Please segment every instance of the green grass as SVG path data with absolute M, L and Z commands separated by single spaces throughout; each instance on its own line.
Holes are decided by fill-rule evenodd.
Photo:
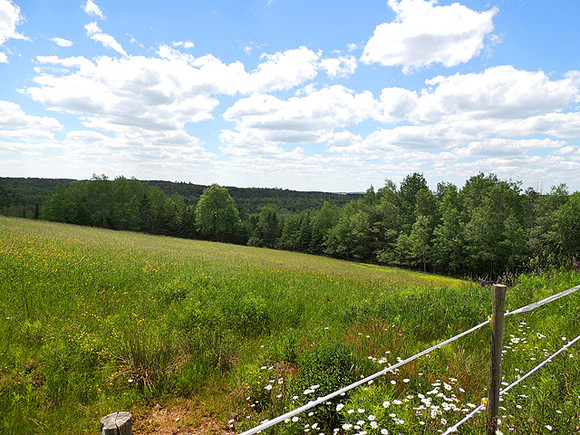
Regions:
M 241 431 L 396 362 L 484 320 L 491 310 L 490 290 L 475 284 L 450 278 L 281 251 L 144 235 L 0 217 L 0 433 L 54 433 L 57 426 L 64 433 L 97 433 L 99 418 L 116 410 L 130 410 L 142 413 L 151 406 L 181 398 L 199 398 L 216 418 L 233 431 Z M 488 327 L 460 341 L 420 359 L 373 383 L 272 431 L 279 433 L 304 433 L 305 424 L 311 433 L 330 433 L 348 423 L 370 432 L 375 424 L 394 433 L 433 433 L 460 419 L 469 403 L 479 404 L 487 384 L 489 333 Z M 551 433 L 573 433 L 580 416 L 580 353 L 574 348 L 504 399 L 503 433 Z M 577 294 L 533 312 L 507 319 L 504 370 L 506 383 L 527 370 L 580 332 L 579 298 Z M 562 271 L 521 277 L 507 295 L 509 310 L 580 283 L 580 274 Z M 482 433 L 483 414 L 468 424 L 462 433 Z M 451 408 L 439 392 L 457 400 Z M 427 409 L 420 395 L 433 398 Z

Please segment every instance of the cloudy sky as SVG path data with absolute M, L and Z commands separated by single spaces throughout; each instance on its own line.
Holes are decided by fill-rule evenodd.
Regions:
M 399 182 L 410 172 L 422 172 L 433 188 L 439 180 L 460 184 L 477 172 L 495 173 L 502 179 L 514 179 L 543 192 L 564 181 L 573 190 L 580 190 L 580 0 L 497 0 L 360 0 L 251 0 L 235 1 L 213 0 L 0 0 L 0 176 L 86 179 L 96 174 L 233 186 L 281 187 L 300 190 L 363 191 L 371 185 L 382 187 L 385 177 Z

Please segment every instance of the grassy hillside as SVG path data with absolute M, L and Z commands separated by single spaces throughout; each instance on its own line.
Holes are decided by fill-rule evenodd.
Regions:
M 127 233 L 0 217 L 0 433 L 56 433 L 97 433 L 99 417 L 116 410 L 130 410 L 145 419 L 157 403 L 164 405 L 194 398 L 202 417 L 210 416 L 225 429 L 238 432 L 396 362 L 484 320 L 491 310 L 490 289 L 448 278 L 280 251 Z M 489 329 L 484 329 L 328 405 L 276 429 L 280 433 L 349 431 L 389 429 L 390 433 L 432 433 L 454 423 L 486 394 Z M 573 433 L 580 416 L 580 353 L 573 349 L 523 386 L 514 389 L 504 404 L 502 430 L 513 433 L 550 433 Z M 579 294 L 520 317 L 507 318 L 504 374 L 508 383 L 580 332 Z M 557 271 L 519 278 L 507 297 L 509 310 L 580 283 L 578 272 Z M 481 433 L 482 415 L 466 428 L 464 433 Z M 191 416 L 190 426 L 202 424 Z

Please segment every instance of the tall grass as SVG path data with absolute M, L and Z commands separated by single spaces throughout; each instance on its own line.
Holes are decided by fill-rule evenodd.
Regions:
M 484 320 L 491 309 L 490 289 L 454 279 L 280 251 L 126 233 L 0 217 L 0 433 L 54 433 L 55 424 L 65 433 L 96 433 L 100 416 L 123 409 L 144 411 L 154 403 L 195 396 L 205 398 L 226 429 L 241 431 L 408 356 Z M 482 330 L 369 385 L 272 430 L 281 433 L 358 432 L 384 429 L 394 433 L 431 433 L 454 421 L 485 395 L 489 331 Z M 571 350 L 570 355 L 544 370 L 537 383 L 506 398 L 502 431 L 512 426 L 514 433 L 547 433 L 547 426 L 571 431 L 579 410 L 578 350 Z M 507 319 L 506 331 L 508 346 L 503 367 L 508 381 L 579 331 L 578 299 L 576 295 L 521 317 Z M 510 310 L 577 283 L 580 276 L 569 271 L 521 277 L 507 295 Z M 481 433 L 481 416 L 464 430 Z M 457 399 L 450 408 L 440 393 Z M 431 398 L 429 410 L 418 394 Z M 550 397 L 550 404 L 541 403 L 541 397 Z

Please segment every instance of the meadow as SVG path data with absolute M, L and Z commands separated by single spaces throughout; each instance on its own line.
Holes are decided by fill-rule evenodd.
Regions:
M 491 311 L 491 290 L 476 282 L 289 252 L 0 217 L 0 433 L 97 433 L 99 418 L 113 411 L 130 410 L 138 417 L 146 415 L 153 407 L 191 399 L 226 432 L 238 433 L 392 364 L 485 320 Z M 452 425 L 486 396 L 490 328 L 485 328 L 348 394 L 268 431 L 272 433 L 385 433 L 398 434 L 435 433 Z M 580 352 L 576 346 L 510 393 L 502 400 L 500 429 L 505 433 L 580 433 Z M 508 384 L 580 333 L 580 292 L 532 312 L 506 318 L 503 379 Z M 558 269 L 511 277 L 506 306 L 511 310 L 580 283 L 579 271 Z M 459 433 L 482 433 L 485 419 L 482 413 L 463 427 Z

